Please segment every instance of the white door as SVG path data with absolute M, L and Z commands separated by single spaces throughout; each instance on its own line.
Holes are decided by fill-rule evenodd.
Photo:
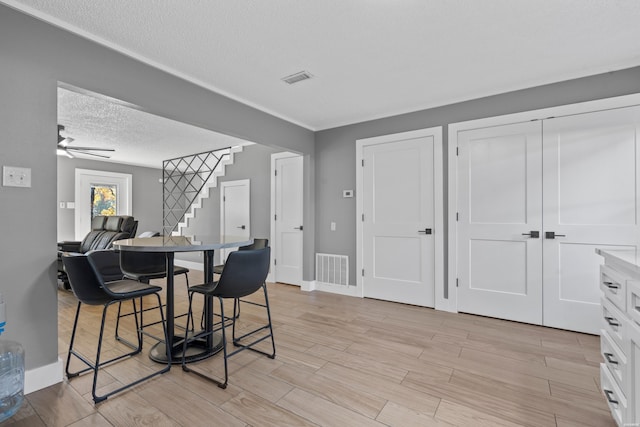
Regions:
M 600 328 L 600 310 L 599 267 L 603 259 L 595 254 L 595 249 L 637 248 L 639 242 L 638 193 L 640 186 L 638 139 L 640 135 L 640 107 L 632 107 L 544 120 L 544 158 L 543 185 L 544 227 L 545 235 L 543 252 L 544 280 L 543 325 L 597 334 Z
M 640 107 L 629 107 L 528 122 L 467 130 L 458 133 L 458 213 L 457 232 L 458 310 L 483 315 L 590 333 L 598 333 L 600 317 L 598 271 L 602 259 L 595 254 L 595 249 L 637 248 L 640 241 L 640 222 L 638 216 L 639 166 Z M 540 237 L 530 236 L 537 231 Z
M 541 121 L 463 131 L 458 136 L 458 258 L 458 310 L 466 312 L 525 322 L 540 324 L 542 320 L 542 261 L 541 257 L 542 207 L 542 183 L 540 173 L 542 165 Z
M 92 213 L 94 209 L 94 200 L 92 200 L 92 195 L 97 187 L 112 188 L 115 196 L 114 210 L 104 214 L 113 215 L 132 215 L 132 175 L 119 173 L 93 170 L 75 169 L 75 236 L 76 240 L 82 240 L 90 230 L 91 225 Z M 102 212 L 97 212 L 97 214 L 102 214 Z
M 220 229 L 222 235 L 231 236 L 237 236 L 248 239 L 250 236 L 250 179 L 245 180 L 229 181 L 222 182 L 220 187 L 221 225 Z M 227 249 L 221 251 L 222 261 L 226 260 L 228 253 L 236 249 Z
M 363 273 L 362 282 L 363 296 L 430 307 L 434 307 L 434 233 L 443 233 L 445 230 L 435 228 L 434 196 L 435 192 L 434 160 L 435 143 L 434 136 L 409 137 L 398 134 L 380 139 L 376 137 L 376 142 L 363 146 L 362 205 L 362 261 Z
M 298 155 L 287 157 L 274 157 L 274 166 L 275 192 L 274 197 L 274 215 L 275 241 L 271 244 L 274 248 L 273 264 L 274 281 L 302 286 L 303 220 L 303 157 Z

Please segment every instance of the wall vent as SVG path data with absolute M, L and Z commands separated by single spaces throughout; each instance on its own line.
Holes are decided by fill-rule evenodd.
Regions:
M 320 253 L 316 253 L 316 282 L 328 284 L 332 284 L 344 286 L 348 286 L 349 277 L 348 256 Z
M 291 85 L 292 84 L 312 78 L 313 76 L 312 74 L 306 71 L 301 71 L 283 78 L 281 80 Z

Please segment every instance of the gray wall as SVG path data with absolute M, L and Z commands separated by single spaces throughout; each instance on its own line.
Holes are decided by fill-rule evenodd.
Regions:
M 194 235 L 197 240 L 199 235 L 219 237 L 220 233 L 220 186 L 221 182 L 245 179 L 250 179 L 250 192 L 251 221 L 250 228 L 252 237 L 270 238 L 270 178 L 271 154 L 282 151 L 256 144 L 244 147 L 242 152 L 234 154 L 234 164 L 226 167 L 224 177 L 218 178 L 218 186 L 210 190 L 209 198 L 204 200 L 201 208 L 197 210 L 194 218 L 190 220 L 189 229 L 183 234 Z M 176 254 L 176 259 L 180 259 L 197 262 L 202 262 L 202 257 L 197 257 L 193 254 Z
M 355 189 L 356 178 L 355 159 L 355 141 L 358 139 L 444 125 L 444 205 L 446 210 L 447 202 L 447 125 L 451 123 L 501 115 L 640 92 L 640 67 L 634 68 L 493 96 L 460 103 L 322 131 L 316 133 L 315 160 L 315 197 L 316 252 L 322 252 L 348 255 L 352 266 L 356 266 L 356 198 L 342 199 L 342 189 Z M 350 268 L 350 283 L 355 284 L 355 268 Z M 330 221 L 334 221 L 338 224 L 335 232 L 329 231 Z
M 57 290 L 55 268 L 57 193 L 57 162 L 54 148 L 57 134 L 57 85 L 61 82 L 116 98 L 138 106 L 147 112 L 266 145 L 279 147 L 313 155 L 314 137 L 312 132 L 197 86 L 82 38 L 0 5 L 0 114 L 1 136 L 0 165 L 27 167 L 32 169 L 32 188 L 0 187 L 0 234 L 5 242 L 10 242 L 0 258 L 0 290 L 8 303 L 8 325 L 3 337 L 21 342 L 26 351 L 26 366 L 28 370 L 54 363 L 58 357 L 57 322 Z M 312 260 L 312 252 L 304 255 Z
M 162 183 L 158 180 L 162 178 L 162 169 L 126 165 L 109 162 L 57 156 L 57 240 L 75 240 L 75 209 L 59 208 L 59 202 L 75 201 L 75 168 L 121 173 L 127 173 L 132 175 L 132 214 L 138 222 L 138 233 L 145 231 L 162 231 Z

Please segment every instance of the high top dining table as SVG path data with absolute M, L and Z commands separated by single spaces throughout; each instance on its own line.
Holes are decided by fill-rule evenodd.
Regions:
M 112 246 L 117 250 L 127 251 L 164 253 L 166 257 L 166 321 L 168 340 L 171 346 L 172 363 L 181 363 L 183 348 L 183 336 L 176 336 L 174 330 L 175 326 L 174 307 L 174 257 L 176 252 L 203 252 L 204 278 L 206 283 L 213 282 L 214 250 L 251 245 L 254 239 L 240 236 L 221 236 L 217 238 L 210 238 L 198 236 L 200 242 L 193 242 L 190 238 L 182 236 L 160 236 L 148 238 L 134 238 L 115 241 Z M 186 362 L 201 360 L 211 356 L 222 350 L 221 335 L 209 335 L 204 341 L 194 341 L 187 349 Z M 167 363 L 166 347 L 164 342 L 160 342 L 152 347 L 149 356 L 152 360 L 161 363 Z M 205 330 L 209 331 L 213 330 L 213 306 L 212 299 L 208 298 L 205 304 Z

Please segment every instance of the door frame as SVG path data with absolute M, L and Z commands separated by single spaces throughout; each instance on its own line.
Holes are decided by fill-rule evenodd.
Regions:
M 448 131 L 448 213 L 447 217 L 448 229 L 448 260 L 447 264 L 448 270 L 447 281 L 445 285 L 446 296 L 441 307 L 436 308 L 452 312 L 457 312 L 457 289 L 456 285 L 457 271 L 457 255 L 458 251 L 457 242 L 457 225 L 456 214 L 458 210 L 457 202 L 458 196 L 458 164 L 457 159 L 458 133 L 466 130 L 511 124 L 529 121 L 546 119 L 554 117 L 573 115 L 604 110 L 622 108 L 636 105 L 640 105 L 640 93 L 628 95 L 559 106 L 473 120 L 448 124 Z
M 248 191 L 249 197 L 248 203 L 249 207 L 249 222 L 247 225 L 249 238 L 251 235 L 251 179 L 242 179 L 238 180 L 224 181 L 220 183 L 220 228 L 219 228 L 221 236 L 223 233 L 226 219 L 225 208 L 226 203 L 223 199 L 225 196 L 224 190 L 226 187 L 239 186 L 246 186 Z M 229 249 L 223 249 L 218 251 L 220 264 L 224 263 L 228 254 L 236 249 L 231 248 Z
M 292 152 L 285 151 L 283 152 L 275 153 L 271 154 L 270 167 L 270 230 L 269 245 L 271 246 L 270 267 L 269 272 L 266 280 L 270 282 L 275 282 L 275 269 L 274 260 L 277 248 L 276 231 L 276 223 L 275 219 L 276 211 L 276 166 L 277 160 L 293 157 L 303 157 L 303 155 Z M 304 207 L 304 186 L 303 188 L 301 198 L 303 201 L 303 221 L 305 212 Z M 300 270 L 303 271 L 304 260 L 301 256 L 301 261 Z M 305 236 L 305 230 L 303 227 L 303 243 Z M 304 279 L 298 285 L 302 287 L 304 283 Z M 304 160 L 303 162 L 303 178 L 304 176 Z
M 76 240 L 81 240 L 91 230 L 82 227 L 81 215 L 79 213 L 86 198 L 89 193 L 86 192 L 87 186 L 91 184 L 91 181 L 100 180 L 108 184 L 115 183 L 119 185 L 123 185 L 126 192 L 123 196 L 120 195 L 121 190 L 117 196 L 118 215 L 132 215 L 132 184 L 133 174 L 75 168 L 75 200 L 74 223 L 74 231 Z M 87 223 L 90 224 L 90 217 Z
M 363 190 L 364 172 L 362 167 L 364 158 L 364 147 L 404 139 L 427 137 L 433 137 L 434 141 L 434 231 L 433 235 L 434 241 L 434 277 L 435 309 L 441 309 L 444 292 L 444 240 L 445 234 L 444 217 L 443 150 L 442 126 L 434 127 L 356 140 L 356 264 L 356 296 L 363 297 L 364 292 L 362 275 L 364 250 L 363 249 Z

